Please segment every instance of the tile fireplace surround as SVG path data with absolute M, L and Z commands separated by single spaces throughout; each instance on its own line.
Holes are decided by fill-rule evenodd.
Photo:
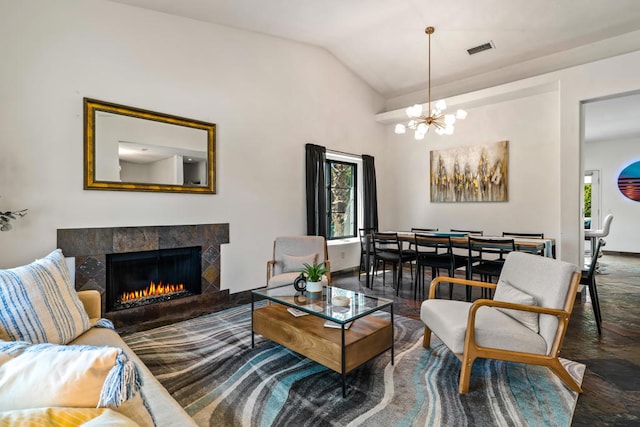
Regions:
M 77 290 L 96 289 L 102 294 L 103 316 L 112 320 L 117 329 L 145 322 L 177 321 L 192 317 L 196 314 L 215 311 L 215 307 L 225 305 L 229 299 L 229 290 L 220 290 L 220 245 L 229 243 L 229 224 L 200 224 L 192 225 L 97 228 L 57 229 L 57 245 L 66 257 L 75 257 L 75 285 Z M 104 313 L 106 286 L 106 254 L 154 250 L 200 245 L 202 269 L 201 294 L 128 309 Z

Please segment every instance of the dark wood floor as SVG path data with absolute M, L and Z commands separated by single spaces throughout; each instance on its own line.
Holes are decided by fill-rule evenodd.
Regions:
M 606 253 L 601 259 L 602 273 L 596 276 L 601 304 L 603 323 L 602 335 L 598 336 L 591 303 L 588 297 L 576 301 L 561 355 L 565 358 L 584 363 L 587 367 L 582 386 L 584 391 L 579 397 L 572 426 L 640 426 L 640 256 L 634 256 Z M 387 274 L 387 285 L 383 286 L 381 277 L 376 278 L 372 289 L 368 289 L 355 273 L 334 275 L 334 285 L 394 299 L 395 313 L 419 319 L 419 311 L 422 298 L 414 299 L 409 270 L 405 268 L 403 285 L 398 298 L 391 287 L 391 273 Z M 463 299 L 463 292 L 455 292 L 454 298 Z

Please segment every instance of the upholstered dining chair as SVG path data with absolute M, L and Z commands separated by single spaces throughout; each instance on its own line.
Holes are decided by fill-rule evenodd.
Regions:
M 507 257 L 497 284 L 457 278 L 437 277 L 430 285 L 429 298 L 422 303 L 420 317 L 425 325 L 423 344 L 424 348 L 429 348 L 432 332 L 451 350 L 462 363 L 459 382 L 459 392 L 464 395 L 469 391 L 473 364 L 476 358 L 485 358 L 545 366 L 551 369 L 568 387 L 577 392 L 583 391 L 580 386 L 561 364 L 559 356 L 573 307 L 581 270 L 575 265 L 554 259 L 521 252 L 511 252 Z M 492 289 L 496 290 L 493 299 L 482 299 L 472 302 L 436 299 L 436 289 L 441 282 L 446 282 Z
M 282 236 L 275 239 L 273 247 L 273 258 L 267 262 L 267 287 L 292 284 L 299 275 L 305 263 L 311 264 L 316 263 L 323 263 L 328 269 L 326 276 L 329 284 L 331 284 L 330 262 L 327 255 L 327 247 L 325 238 L 321 236 Z

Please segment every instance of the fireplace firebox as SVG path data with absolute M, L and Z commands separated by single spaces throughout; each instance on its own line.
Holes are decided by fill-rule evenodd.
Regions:
M 147 251 L 106 254 L 106 310 L 111 312 L 180 298 L 201 293 L 201 246 L 166 249 Z

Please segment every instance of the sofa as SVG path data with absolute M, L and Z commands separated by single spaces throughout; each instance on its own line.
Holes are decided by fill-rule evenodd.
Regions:
M 28 265 L 0 271 L 0 425 L 131 426 L 196 426 L 194 421 L 160 383 L 112 327 L 111 322 L 101 318 L 101 295 L 96 290 L 76 291 L 62 252 L 58 249 Z
M 77 344 L 99 346 L 106 346 L 122 348 L 129 357 L 138 367 L 142 380 L 141 388 L 147 407 L 156 426 L 178 426 L 182 427 L 197 426 L 192 419 L 160 383 L 143 363 L 113 329 L 93 327 L 68 344 L 70 345 Z M 96 323 L 101 315 L 101 297 L 99 291 L 89 290 L 87 291 L 78 291 L 77 293 L 87 313 L 92 324 Z

